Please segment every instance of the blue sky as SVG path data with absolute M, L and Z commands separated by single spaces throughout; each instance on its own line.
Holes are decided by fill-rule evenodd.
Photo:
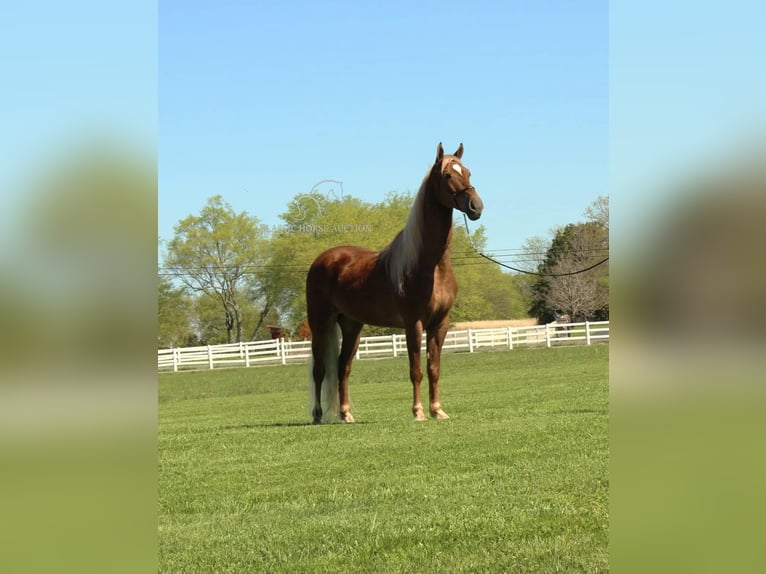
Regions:
M 129 3 L 77 0 L 64 5 L 48 1 L 10 4 L 0 20 L 0 48 L 10 56 L 0 61 L 0 77 L 7 89 L 0 91 L 0 250 L 13 250 L 19 211 L 30 197 L 19 183 L 47 169 L 47 163 L 96 130 L 144 142 L 152 155 L 155 137 L 159 137 L 159 235 L 168 239 L 177 220 L 200 210 L 209 196 L 220 193 L 233 205 L 273 225 L 289 200 L 324 178 L 343 181 L 346 193 L 377 202 L 389 191 L 416 190 L 440 140 L 451 152 L 461 140 L 466 145 L 465 160 L 487 207 L 481 221 L 487 228 L 490 249 L 515 249 L 531 236 L 546 234 L 551 227 L 577 220 L 591 199 L 612 189 L 612 231 L 629 244 L 635 235 L 621 232 L 632 226 L 645 233 L 640 210 L 650 219 L 663 209 L 667 185 L 675 176 L 718 162 L 744 141 L 763 134 L 766 87 L 762 33 L 766 4 L 755 2 L 662 2 L 656 0 L 601 2 L 385 2 L 204 2 L 138 1 Z
M 766 47 L 762 28 L 766 20 L 766 3 L 749 0 L 737 2 L 710 1 L 706 2 L 646 0 L 640 1 L 614 1 L 610 6 L 609 185 L 612 190 L 610 212 L 612 254 L 639 247 L 671 207 L 682 212 L 697 199 L 680 191 L 686 181 L 696 178 L 705 178 L 744 155 L 766 151 Z
M 178 220 L 201 209 L 208 197 L 220 193 L 237 211 L 245 210 L 269 225 L 275 224 L 291 198 L 324 179 L 342 180 L 344 193 L 378 202 L 390 191 L 416 191 L 433 158 L 439 140 L 450 153 L 463 141 L 465 148 L 464 163 L 472 169 L 474 183 L 486 204 L 482 223 L 486 226 L 489 250 L 520 248 L 528 237 L 547 234 L 552 227 L 579 220 L 591 200 L 607 193 L 608 161 L 608 3 L 603 1 L 504 2 L 371 2 L 294 0 L 282 2 L 160 2 L 159 9 L 159 237 L 169 239 Z
M 156 154 L 157 114 L 157 5 L 151 0 L 137 0 L 129 3 L 86 0 L 60 2 L 34 0 L 30 2 L 5 3 L 0 18 L 0 122 L 0 255 L 19 253 L 28 241 L 22 215 L 40 199 L 37 194 L 53 192 L 30 189 L 30 184 L 51 171 L 72 151 L 96 139 L 120 147 L 124 146 L 150 158 Z

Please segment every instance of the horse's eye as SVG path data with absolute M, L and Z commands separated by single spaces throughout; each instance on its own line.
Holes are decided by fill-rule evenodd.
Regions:
M 444 174 L 445 179 L 449 179 L 451 178 L 451 174 L 447 173 Z

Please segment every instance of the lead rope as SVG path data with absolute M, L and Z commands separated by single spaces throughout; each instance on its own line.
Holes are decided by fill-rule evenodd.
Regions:
M 608 261 L 610 257 L 607 257 L 600 261 L 590 266 L 580 270 L 572 272 L 554 274 L 552 273 L 542 273 L 524 270 L 500 262 L 478 250 L 474 243 L 468 226 L 466 214 L 463 212 L 464 223 L 469 242 L 471 247 L 476 254 L 502 267 L 521 273 L 544 277 L 558 277 L 575 275 L 586 272 L 599 266 Z

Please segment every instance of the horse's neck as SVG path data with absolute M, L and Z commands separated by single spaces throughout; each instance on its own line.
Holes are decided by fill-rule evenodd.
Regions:
M 437 267 L 444 269 L 450 267 L 450 248 L 452 229 L 452 210 L 441 205 L 438 200 L 438 189 L 429 181 L 425 181 L 417 196 L 405 227 L 389 245 L 380 252 L 380 257 L 387 271 L 390 281 L 398 292 L 403 293 L 406 276 L 433 273 Z
M 419 262 L 429 267 L 439 264 L 450 264 L 450 252 L 452 233 L 452 209 L 442 206 L 438 201 L 436 195 L 437 190 L 429 185 L 423 205 L 423 242 Z

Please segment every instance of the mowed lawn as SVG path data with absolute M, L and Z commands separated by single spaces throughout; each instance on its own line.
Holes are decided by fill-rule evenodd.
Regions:
M 291 573 L 390 572 L 603 572 L 608 570 L 608 345 L 444 355 L 442 362 L 442 400 L 450 421 L 413 422 L 407 358 L 355 361 L 351 377 L 351 397 L 357 424 L 308 425 L 305 364 L 160 375 L 159 384 L 159 563 L 161 572 L 287 572 Z

